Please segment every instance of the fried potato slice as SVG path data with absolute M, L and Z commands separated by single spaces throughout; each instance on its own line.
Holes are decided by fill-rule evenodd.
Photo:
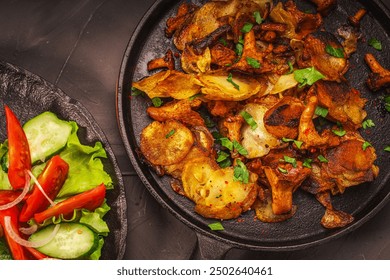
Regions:
M 186 74 L 182 72 L 174 70 L 168 70 L 160 72 L 136 82 L 133 82 L 132 86 L 146 93 L 150 99 L 157 97 L 163 98 L 166 97 L 172 97 L 179 100 L 188 98 L 200 92 L 200 87 L 199 82 L 194 75 Z
M 242 213 L 250 209 L 256 198 L 258 185 L 256 184 L 257 176 L 251 172 L 248 184 L 234 180 L 234 168 L 232 167 L 221 169 L 213 160 L 208 157 L 204 157 L 191 160 L 184 167 L 182 175 L 182 182 L 185 195 L 190 199 L 196 203 L 195 211 L 206 218 L 225 219 L 231 219 L 236 218 Z
M 194 143 L 194 138 L 192 132 L 180 122 L 173 120 L 169 120 L 164 123 L 156 121 L 153 122 L 143 129 L 141 136 L 140 148 L 142 153 L 149 162 L 155 165 L 169 165 L 177 163 L 184 159 L 191 149 Z

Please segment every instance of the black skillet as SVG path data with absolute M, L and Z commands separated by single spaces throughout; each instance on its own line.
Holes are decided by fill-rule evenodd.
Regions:
M 122 259 L 125 251 L 127 230 L 126 202 L 124 190 L 123 180 L 113 152 L 104 134 L 91 115 L 83 105 L 77 101 L 69 97 L 58 88 L 45 81 L 45 80 L 25 70 L 7 63 L 0 61 L 0 141 L 2 142 L 7 138 L 5 125 L 4 104 L 8 105 L 16 114 L 22 124 L 33 117 L 45 111 L 51 111 L 57 114 L 58 117 L 65 120 L 72 120 L 78 123 L 79 127 L 79 136 L 80 140 L 83 144 L 92 145 L 98 140 L 102 143 L 107 153 L 108 158 L 102 160 L 105 169 L 112 177 L 114 184 L 114 190 L 108 190 L 106 196 L 107 202 L 111 209 L 105 217 L 111 233 L 106 237 L 102 252 L 101 259 Z
M 390 44 L 390 13 L 380 0 L 358 1 L 339 0 L 337 9 L 325 19 L 325 29 L 335 34 L 338 27 L 346 23 L 347 16 L 352 15 L 360 8 L 368 9 L 368 13 L 361 22 L 362 39 L 359 43 L 358 51 L 350 59 L 351 67 L 346 76 L 353 86 L 359 90 L 368 101 L 366 107 L 368 118 L 373 119 L 376 126 L 368 131 L 362 131 L 362 135 L 377 149 L 378 158 L 376 162 L 381 171 L 379 177 L 373 182 L 350 188 L 343 195 L 332 198 L 335 208 L 351 213 L 356 219 L 353 223 L 341 229 L 330 230 L 322 228 L 320 221 L 324 211 L 314 197 L 298 190 L 294 195 L 294 203 L 299 207 L 294 217 L 282 223 L 268 224 L 255 220 L 252 211 L 245 213 L 239 221 L 235 220 L 223 221 L 224 231 L 210 231 L 208 224 L 216 221 L 203 218 L 194 212 L 194 204 L 187 199 L 175 193 L 170 186 L 168 177 L 159 177 L 141 161 L 137 154 L 141 130 L 152 121 L 145 112 L 147 107 L 151 105 L 149 99 L 139 96 L 131 96 L 131 83 L 151 74 L 146 69 L 147 62 L 153 58 L 164 56 L 168 48 L 175 50 L 170 40 L 163 35 L 167 18 L 173 15 L 182 1 L 168 0 L 157 0 L 144 16 L 130 39 L 122 64 L 118 82 L 117 95 L 117 111 L 118 123 L 126 150 L 135 169 L 145 186 L 160 204 L 165 207 L 181 221 L 196 231 L 199 243 L 199 251 L 197 257 L 206 258 L 219 258 L 231 248 L 243 248 L 252 250 L 283 251 L 302 249 L 332 240 L 354 230 L 375 215 L 387 202 L 390 196 L 389 167 L 390 169 L 389 154 L 382 150 L 390 143 L 389 126 L 390 118 L 383 105 L 383 97 L 386 92 L 373 93 L 368 90 L 365 83 L 369 70 L 363 59 L 365 53 L 372 52 L 386 68 L 390 68 L 389 48 Z M 383 50 L 378 51 L 367 45 L 367 41 L 374 37 L 382 42 Z M 301 9 L 314 11 L 314 7 L 306 1 L 298 0 L 297 4 Z M 202 4 L 193 0 L 194 4 Z

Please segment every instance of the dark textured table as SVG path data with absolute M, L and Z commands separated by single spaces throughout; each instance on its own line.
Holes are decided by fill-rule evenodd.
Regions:
M 138 22 L 155 0 L 37 0 L 0 0 L 0 59 L 29 70 L 61 88 L 67 94 L 83 103 L 92 114 L 107 136 L 117 157 L 124 178 L 128 207 L 128 235 L 125 259 L 190 259 L 197 247 L 197 238 L 195 233 L 158 204 L 143 186 L 132 167 L 124 149 L 117 125 L 115 106 L 115 94 L 116 84 L 123 55 L 130 37 Z M 386 205 L 375 217 L 353 232 L 341 238 L 313 248 L 289 252 L 262 252 L 233 249 L 226 254 L 225 259 L 390 259 L 390 204 Z M 382 1 L 390 7 L 390 0 Z

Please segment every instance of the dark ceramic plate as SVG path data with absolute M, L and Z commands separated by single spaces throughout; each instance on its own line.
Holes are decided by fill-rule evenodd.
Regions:
M 79 127 L 79 137 L 82 143 L 91 145 L 97 141 L 101 141 L 109 157 L 103 160 L 104 168 L 112 177 L 114 184 L 114 189 L 107 191 L 106 199 L 111 209 L 106 215 L 105 218 L 110 229 L 109 235 L 105 238 L 105 242 L 102 252 L 101 259 L 122 259 L 125 251 L 127 229 L 126 202 L 122 177 L 113 152 L 103 132 L 99 127 L 91 115 L 83 105 L 68 96 L 58 88 L 52 85 L 41 78 L 25 70 L 4 62 L 0 62 L 0 120 L 0 141 L 4 141 L 7 137 L 6 134 L 4 110 L 4 104 L 7 104 L 15 113 L 22 123 L 45 111 L 51 111 L 57 114 L 59 118 L 67 120 L 72 120 L 78 123 Z
M 389 26 L 390 14 L 381 1 L 357 1 L 339 0 L 337 9 L 330 15 L 324 19 L 326 29 L 333 33 L 346 22 L 347 17 L 363 7 L 367 9 L 368 13 L 361 22 L 362 40 L 357 51 L 350 60 L 351 66 L 347 76 L 352 85 L 359 90 L 368 101 L 366 107 L 369 118 L 374 120 L 376 125 L 369 133 L 362 131 L 363 137 L 376 147 L 378 155 L 377 164 L 381 171 L 379 177 L 373 182 L 350 188 L 343 195 L 332 198 L 335 208 L 351 213 L 356 219 L 353 223 L 341 229 L 327 230 L 320 225 L 320 220 L 325 211 L 313 196 L 298 190 L 294 195 L 294 202 L 298 207 L 296 215 L 285 222 L 273 224 L 262 223 L 254 219 L 253 211 L 246 212 L 240 220 L 223 221 L 225 231 L 215 232 L 210 231 L 207 225 L 213 221 L 195 214 L 193 203 L 172 191 L 167 177 L 159 177 L 141 161 L 136 152 L 139 145 L 141 130 L 152 121 L 145 112 L 150 103 L 145 97 L 131 97 L 131 83 L 151 74 L 146 69 L 147 62 L 153 58 L 164 56 L 168 48 L 175 49 L 170 40 L 163 35 L 167 18 L 175 14 L 178 7 L 183 1 L 157 0 L 145 15 L 132 36 L 124 57 L 118 82 L 117 99 L 118 121 L 126 150 L 141 180 L 156 199 L 179 219 L 195 230 L 200 238 L 207 237 L 210 245 L 216 240 L 223 241 L 220 245 L 258 250 L 290 250 L 304 248 L 331 240 L 355 229 L 375 215 L 387 202 L 390 196 L 389 171 L 390 165 L 389 154 L 383 151 L 384 147 L 390 144 L 389 116 L 384 109 L 380 99 L 385 92 L 373 93 L 368 90 L 365 83 L 369 70 L 364 61 L 364 53 L 373 52 L 377 58 L 385 67 L 390 68 L 389 45 L 390 47 Z M 381 41 L 384 48 L 380 53 L 363 41 L 373 37 Z M 302 10 L 309 9 L 313 10 L 313 6 L 309 6 L 308 1 L 296 1 Z M 210 246 L 214 252 L 208 252 L 209 258 L 218 253 L 215 246 Z M 201 4 L 193 0 L 197 4 Z

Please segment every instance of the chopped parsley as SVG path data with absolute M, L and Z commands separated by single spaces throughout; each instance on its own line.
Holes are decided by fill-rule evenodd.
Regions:
M 390 152 L 390 146 L 386 146 L 384 149 L 384 151 L 389 152 Z
M 131 87 L 131 96 L 137 96 L 141 95 L 144 96 L 145 94 L 144 92 L 134 87 Z
M 328 163 L 328 160 L 322 155 L 320 155 L 317 157 L 320 162 L 324 163 Z
M 341 48 L 335 48 L 329 45 L 326 45 L 325 50 L 327 53 L 334 57 L 340 58 L 344 58 L 344 50 Z
M 170 137 L 176 132 L 175 129 L 172 129 L 169 133 L 165 135 L 165 138 L 169 138 Z
M 263 18 L 262 18 L 260 13 L 259 11 L 255 11 L 253 14 L 254 17 L 257 24 L 261 24 L 263 22 Z
M 261 66 L 260 62 L 256 59 L 251 57 L 246 57 L 246 62 L 247 60 L 248 66 L 249 64 L 252 68 L 259 69 Z
M 302 149 L 301 148 L 303 144 L 303 142 L 298 140 L 291 139 L 283 137 L 282 140 L 282 141 L 287 143 L 288 142 L 294 142 L 294 143 L 297 147 L 298 149 Z
M 223 151 L 219 151 L 217 154 L 218 156 L 216 160 L 219 165 L 221 168 L 225 168 L 231 166 L 231 164 L 230 155 L 227 153 Z
M 252 130 L 255 130 L 258 126 L 256 122 L 253 118 L 249 113 L 245 111 L 241 111 L 240 114 L 244 119 L 249 126 L 250 126 Z
M 295 168 L 297 167 L 297 163 L 296 159 L 285 155 L 284 157 L 284 161 L 287 163 L 293 164 L 291 165 Z
M 315 114 L 318 116 L 320 116 L 324 118 L 326 118 L 326 115 L 327 117 L 329 111 L 328 110 L 328 109 L 318 106 L 317 106 L 315 110 Z
M 289 71 L 285 74 L 287 75 L 293 73 L 294 71 L 293 65 L 291 61 L 288 61 L 287 63 L 289 67 Z
M 278 169 L 281 173 L 286 174 L 289 172 L 285 169 L 280 167 L 278 167 Z
M 236 148 L 236 151 L 240 154 L 246 156 L 244 155 L 248 155 L 248 151 L 239 143 L 235 140 L 233 142 L 233 146 L 235 150 Z
M 369 40 L 368 43 L 371 46 L 377 50 L 381 51 L 382 49 L 382 44 L 378 39 L 374 38 L 373 38 Z
M 233 143 L 228 139 L 229 138 L 223 137 L 218 139 L 221 141 L 221 145 L 231 151 L 232 149 L 233 151 Z
M 346 131 L 342 128 L 338 129 L 340 130 L 332 130 L 332 132 L 336 135 L 341 137 L 345 135 L 346 133 Z
M 227 80 L 227 81 L 233 85 L 238 91 L 239 89 L 239 85 L 237 84 L 233 81 L 233 77 L 232 73 L 229 73 Z
M 303 163 L 303 165 L 302 163 L 303 167 L 306 167 L 311 169 L 312 168 L 311 164 L 313 160 L 308 158 L 306 158 Z
M 234 181 L 238 181 L 242 182 L 246 184 L 249 182 L 249 172 L 246 167 L 244 163 L 239 159 L 236 160 L 237 165 L 234 168 Z
M 385 108 L 389 113 L 390 111 L 390 95 L 389 95 L 384 98 L 385 104 Z
M 364 151 L 369 147 L 371 146 L 372 147 L 371 143 L 370 143 L 366 141 L 365 141 L 362 146 L 362 148 Z
M 154 107 L 158 107 L 162 106 L 163 102 L 159 97 L 155 97 L 151 99 L 152 103 Z
M 246 22 L 242 28 L 241 30 L 243 33 L 247 33 L 250 32 L 253 26 L 253 24 L 248 22 Z
M 219 41 L 223 46 L 227 46 L 227 42 L 224 38 L 220 38 Z
M 325 76 L 317 70 L 312 66 L 312 67 L 301 69 L 295 70 L 294 73 L 294 77 L 296 81 L 300 83 L 300 87 L 302 87 L 306 85 L 311 85 L 315 83 L 317 81 L 321 79 L 325 78 Z
M 223 231 L 224 229 L 223 224 L 222 226 L 221 222 L 217 222 L 209 224 L 208 225 L 208 226 L 211 230 L 216 231 Z
M 366 119 L 368 120 L 365 120 L 362 124 L 363 129 L 365 129 L 370 128 L 375 126 L 375 123 L 370 119 Z

